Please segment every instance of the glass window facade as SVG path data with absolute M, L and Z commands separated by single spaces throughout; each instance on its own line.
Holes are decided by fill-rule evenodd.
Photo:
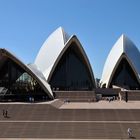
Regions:
M 5 63 L 2 64 L 0 68 L 0 100 L 9 100 L 9 99 L 13 100 L 28 101 L 30 96 L 31 97 L 33 97 L 37 102 L 37 100 L 48 99 L 47 95 L 44 91 L 40 86 L 36 80 L 30 75 L 21 67 L 13 61 L 11 59 L 7 58 L 4 60 L 6 60 Z
M 92 77 L 91 76 L 88 68 L 82 54 L 81 53 L 75 43 L 72 43 L 71 45 L 63 55 L 56 67 L 49 82 L 53 90 L 91 90 L 95 86 L 92 81 Z
M 140 85 L 136 77 L 134 72 L 128 62 L 125 58 L 123 58 L 120 63 L 117 69 L 116 70 L 114 75 L 110 84 L 110 87 L 112 87 L 112 85 L 117 85 L 123 87 L 128 87 L 130 89 L 140 89 Z

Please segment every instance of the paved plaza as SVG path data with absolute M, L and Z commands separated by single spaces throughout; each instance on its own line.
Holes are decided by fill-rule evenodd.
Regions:
M 85 103 L 80 102 L 76 102 L 66 103 L 61 106 L 60 109 L 140 109 L 140 101 L 127 101 L 129 102 L 121 101 L 110 101 L 112 102 L 106 101 L 101 101 L 97 102 L 83 102 Z
M 77 139 L 75 140 L 86 139 L 102 139 L 100 140 L 107 139 L 112 139 L 117 140 L 124 139 L 128 139 L 127 133 L 127 129 L 130 127 L 133 131 L 133 139 L 140 139 L 140 111 L 139 106 L 140 108 L 140 102 L 136 101 L 128 101 L 127 103 L 123 101 L 110 101 L 112 102 L 105 101 L 81 103 L 82 102 L 76 103 L 72 102 L 68 103 L 65 103 L 61 100 L 56 100 L 49 103 L 48 102 L 40 103 L 8 103 L 10 104 L 2 103 L 0 104 L 0 108 L 1 112 L 0 117 L 0 140 L 17 140 L 15 139 L 22 140 L 31 140 L 33 139 L 38 140 L 42 139 L 46 140 L 67 139 L 72 140 Z M 8 117 L 4 118 L 2 115 L 2 110 L 7 108 L 8 112 Z

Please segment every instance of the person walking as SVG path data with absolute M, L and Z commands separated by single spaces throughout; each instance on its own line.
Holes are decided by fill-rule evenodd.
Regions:
M 5 109 L 3 109 L 3 117 L 5 117 Z
M 128 137 L 131 138 L 132 138 L 132 129 L 130 128 L 128 128 L 127 133 L 128 133 Z
M 5 118 L 8 118 L 8 110 L 5 110 Z

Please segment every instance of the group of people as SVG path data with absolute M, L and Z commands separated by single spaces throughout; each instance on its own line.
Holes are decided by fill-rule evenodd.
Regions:
M 110 102 L 115 100 L 115 96 L 110 96 L 112 97 L 107 97 L 106 100 Z
M 8 118 L 8 110 L 3 109 L 3 116 L 4 118 Z
M 29 102 L 34 102 L 34 97 L 29 97 Z
M 64 102 L 65 103 L 70 103 L 70 100 L 69 99 L 65 99 Z

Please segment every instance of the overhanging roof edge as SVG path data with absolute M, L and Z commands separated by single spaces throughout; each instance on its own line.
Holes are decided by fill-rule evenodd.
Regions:
M 46 93 L 46 95 L 47 93 L 49 97 L 52 98 L 53 98 L 53 96 L 52 91 L 51 93 L 49 89 L 46 88 L 49 88 L 45 86 L 43 82 L 42 78 L 37 75 L 27 66 L 20 60 L 14 55 L 10 52 L 7 50 L 3 48 L 4 49 L 0 49 L 1 52 L 2 50 L 2 54 L 4 54 L 10 57 L 10 59 L 11 59 L 21 66 L 23 69 L 33 76 L 44 90 Z M 47 84 L 47 81 L 46 82 Z

